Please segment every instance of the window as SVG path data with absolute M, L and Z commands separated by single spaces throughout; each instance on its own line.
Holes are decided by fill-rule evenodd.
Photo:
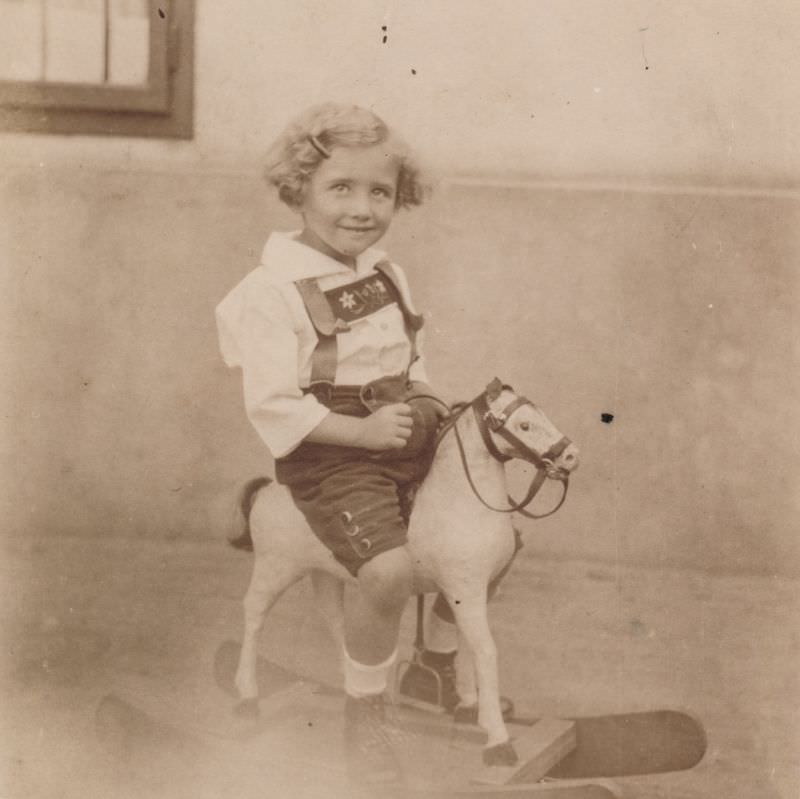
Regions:
M 0 0 L 0 130 L 191 138 L 193 129 L 193 0 Z

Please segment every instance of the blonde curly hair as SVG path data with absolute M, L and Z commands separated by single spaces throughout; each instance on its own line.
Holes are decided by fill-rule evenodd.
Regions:
M 338 146 L 353 147 L 386 144 L 399 161 L 399 169 L 395 208 L 406 208 L 421 205 L 429 191 L 429 186 L 423 181 L 420 168 L 406 144 L 392 133 L 384 121 L 371 111 L 354 105 L 335 103 L 326 103 L 309 108 L 293 120 L 270 148 L 267 154 L 264 175 L 267 182 L 277 187 L 280 199 L 294 210 L 302 203 L 307 182 L 330 149 Z

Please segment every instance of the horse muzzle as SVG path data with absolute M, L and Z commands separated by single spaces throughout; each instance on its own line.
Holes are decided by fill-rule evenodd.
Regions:
M 547 476 L 552 479 L 564 479 L 577 469 L 579 465 L 579 449 L 571 442 L 553 461 L 546 461 L 546 467 Z

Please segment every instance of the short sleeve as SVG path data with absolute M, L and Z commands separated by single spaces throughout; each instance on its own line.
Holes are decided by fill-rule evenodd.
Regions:
M 216 315 L 221 353 L 228 366 L 242 368 L 245 409 L 249 419 L 275 459 L 290 453 L 322 420 L 329 412 L 313 395 L 303 393 L 299 387 L 298 366 L 298 336 L 292 313 L 278 286 L 245 279 L 217 308 Z

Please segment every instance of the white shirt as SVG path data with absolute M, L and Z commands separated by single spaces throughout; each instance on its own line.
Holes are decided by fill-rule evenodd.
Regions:
M 311 394 L 304 394 L 301 388 L 309 386 L 312 357 L 318 338 L 294 282 L 306 278 L 317 278 L 322 291 L 331 290 L 376 273 L 375 264 L 386 258 L 383 252 L 370 248 L 358 256 L 355 270 L 296 240 L 298 234 L 273 233 L 265 245 L 260 264 L 231 291 L 216 309 L 220 348 L 227 366 L 242 368 L 245 405 L 248 417 L 274 457 L 283 457 L 296 448 L 330 411 Z M 360 385 L 381 377 L 402 373 L 408 368 L 411 350 L 402 313 L 395 302 L 350 323 L 350 330 L 337 336 L 337 384 Z M 404 272 L 393 264 L 399 287 L 410 308 L 410 293 Z M 410 378 L 428 382 L 421 357 L 411 366 Z

